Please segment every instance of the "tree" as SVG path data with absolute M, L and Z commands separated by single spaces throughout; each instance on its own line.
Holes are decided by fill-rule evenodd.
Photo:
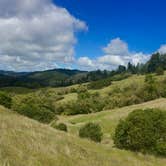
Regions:
M 122 65 L 119 65 L 117 71 L 118 73 L 122 73 L 126 71 L 126 67 Z
M 132 65 L 129 61 L 127 68 L 128 71 L 131 72 L 133 67 L 132 66 Z
M 148 72 L 150 73 L 155 72 L 158 67 L 159 67 L 160 63 L 160 54 L 158 53 L 154 53 L 156 54 L 153 54 L 151 58 L 148 62 Z
M 135 65 L 132 65 L 130 61 L 128 64 L 127 71 L 133 74 L 136 74 L 136 69 Z

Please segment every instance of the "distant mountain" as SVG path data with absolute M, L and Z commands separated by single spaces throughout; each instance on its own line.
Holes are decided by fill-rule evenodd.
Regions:
M 8 71 L 0 70 L 0 75 L 13 76 L 18 77 L 16 76 L 21 76 L 29 74 L 31 72 L 20 72 Z
M 55 69 L 51 70 L 44 71 L 28 72 L 20 72 L 6 71 L 0 70 L 0 87 L 11 86 L 20 86 L 32 88 L 42 87 L 49 86 L 57 87 L 58 86 L 65 86 L 80 82 L 80 78 L 82 79 L 88 73 L 85 71 L 76 70 L 60 69 Z
M 51 70 L 42 71 L 30 72 L 20 72 L 6 71 L 0 70 L 0 87 L 15 86 L 33 88 L 37 88 L 50 86 L 53 87 L 67 86 L 75 84 L 83 83 L 91 81 L 94 81 L 106 78 L 111 76 L 115 74 L 113 71 L 113 73 L 109 71 L 101 71 L 99 70 L 90 72 L 77 70 L 61 69 L 55 69 Z

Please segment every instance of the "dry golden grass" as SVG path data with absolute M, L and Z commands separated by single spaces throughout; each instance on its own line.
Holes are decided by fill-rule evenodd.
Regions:
M 166 164 L 166 159 L 158 158 L 153 156 L 138 154 L 127 151 L 120 150 L 113 148 L 108 147 L 102 144 L 98 144 L 91 142 L 87 140 L 83 140 L 75 136 L 55 130 L 49 126 L 41 124 L 35 121 L 31 120 L 27 118 L 11 112 L 10 110 L 7 110 L 0 106 L 0 166 L 122 166 L 160 166 Z
M 166 163 L 166 159 L 153 156 L 130 152 L 131 151 L 120 150 L 113 147 L 112 138 L 115 128 L 119 120 L 125 118 L 129 113 L 135 109 L 143 108 L 157 108 L 166 109 L 166 99 L 159 99 L 152 101 L 137 105 L 115 109 L 87 115 L 81 115 L 65 117 L 65 116 L 60 117 L 60 121 L 66 123 L 69 129 L 69 133 L 64 133 L 56 130 L 47 125 L 41 124 L 35 121 L 19 115 L 0 106 L 0 166 L 164 166 Z M 79 127 L 88 122 L 96 122 L 100 124 L 104 133 L 104 138 L 102 144 L 97 144 L 84 139 L 77 138 Z M 121 88 L 134 84 L 141 86 L 144 80 L 144 76 L 133 76 L 129 78 L 121 81 L 115 82 L 110 86 L 97 91 L 103 96 L 107 96 L 109 91 L 110 91 L 117 86 Z M 77 99 L 77 95 L 74 93 L 70 93 L 62 96 L 66 97 L 62 100 L 57 102 L 56 104 L 66 102 Z M 58 93 L 65 90 L 64 88 L 48 88 L 52 92 Z M 16 96 L 21 98 L 27 93 Z M 166 76 L 161 76 L 157 79 L 162 79 Z M 95 92 L 94 90 L 90 90 L 90 92 Z M 71 87 L 78 87 L 76 85 Z

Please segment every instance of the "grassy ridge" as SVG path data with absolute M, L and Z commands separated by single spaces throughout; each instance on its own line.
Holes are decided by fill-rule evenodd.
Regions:
M 68 123 L 69 131 L 70 132 L 77 135 L 78 133 L 79 128 L 83 125 L 88 122 L 96 122 L 100 124 L 103 130 L 104 134 L 104 138 L 103 142 L 109 144 L 110 142 L 112 147 L 112 141 L 110 141 L 112 136 L 114 133 L 115 128 L 119 121 L 119 120 L 124 118 L 132 111 L 136 109 L 155 108 L 163 109 L 166 110 L 166 99 L 162 98 L 156 100 L 140 104 L 136 105 L 129 106 L 121 108 L 113 109 L 114 110 L 104 111 L 100 112 L 86 115 L 80 115 L 72 116 L 60 117 L 60 121 L 65 122 L 67 125 Z
M 105 145 L 99 144 L 94 143 L 87 140 L 82 140 L 75 136 L 58 131 L 53 129 L 46 125 L 41 124 L 37 122 L 21 116 L 3 108 L 4 107 L 0 107 L 0 132 L 1 130 L 0 139 L 0 166 L 57 166 L 72 166 L 76 165 L 83 166 L 119 166 L 123 165 L 130 166 L 160 166 L 165 164 L 166 159 L 156 158 L 153 156 L 138 154 L 113 148 L 106 147 Z

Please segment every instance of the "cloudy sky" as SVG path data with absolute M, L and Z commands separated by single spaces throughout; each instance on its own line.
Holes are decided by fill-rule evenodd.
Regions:
M 76 68 L 84 70 L 106 69 L 111 70 L 115 68 L 119 65 L 126 65 L 129 61 L 134 64 L 146 62 L 152 53 L 158 51 L 162 53 L 166 53 L 166 35 L 165 31 L 166 27 L 166 23 L 165 19 L 166 15 L 165 4 L 164 0 L 148 0 L 145 2 L 142 0 L 135 1 L 129 0 L 124 1 L 120 0 L 100 0 L 91 2 L 87 0 L 4 0 L 0 0 L 0 70 L 28 71 L 52 69 L 55 68 Z

